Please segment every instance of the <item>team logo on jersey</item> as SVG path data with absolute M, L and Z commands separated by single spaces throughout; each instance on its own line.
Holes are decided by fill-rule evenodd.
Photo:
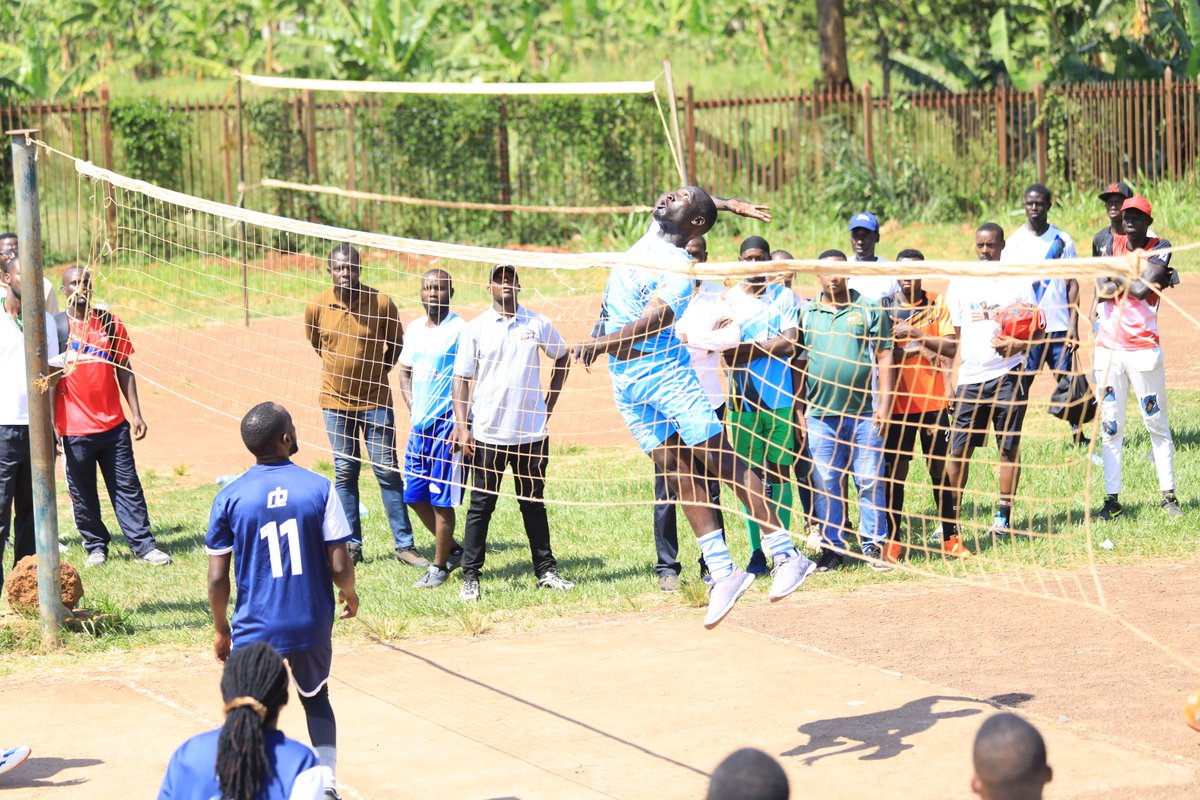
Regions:
M 1151 394 L 1141 399 L 1141 403 L 1144 411 L 1147 416 L 1152 416 L 1157 413 L 1160 409 L 1156 394 Z
M 276 489 L 267 494 L 267 508 L 272 509 L 286 507 L 289 492 L 281 487 L 276 487 Z
M 992 314 L 1001 307 L 997 304 L 981 303 L 977 305 L 972 305 L 971 312 L 971 320 L 975 322 L 990 320 Z
M 524 341 L 533 339 L 536 337 L 536 333 L 531 327 L 525 326 L 521 331 L 519 335 L 519 339 Z
M 1103 434 L 1107 436 L 1115 436 L 1118 429 L 1117 423 L 1114 421 L 1104 421 L 1101 426 Z
M 1104 391 L 1103 400 L 1115 402 L 1115 391 L 1114 387 L 1110 386 L 1106 386 Z

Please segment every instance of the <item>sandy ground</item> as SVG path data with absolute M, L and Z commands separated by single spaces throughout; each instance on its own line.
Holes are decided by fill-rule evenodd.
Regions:
M 697 611 L 573 621 L 531 634 L 493 634 L 470 639 L 400 642 L 343 649 L 336 654 L 331 691 L 339 721 L 339 772 L 349 798 L 581 798 L 702 797 L 710 772 L 725 754 L 741 746 L 757 746 L 780 758 L 799 797 L 889 799 L 969 797 L 971 741 L 980 723 L 1000 705 L 1029 716 L 1045 735 L 1055 776 L 1047 798 L 1179 798 L 1200 791 L 1200 738 L 1182 723 L 1183 692 L 1197 677 L 1102 614 L 1059 614 L 1047 601 L 939 583 L 917 587 L 868 587 L 840 597 L 805 591 L 779 605 L 747 601 L 716 632 L 703 631 Z M 0 691 L 11 733 L 32 745 L 35 754 L 24 768 L 0 779 L 5 798 L 113 798 L 152 795 L 174 746 L 191 734 L 215 726 L 219 712 L 218 667 L 205 654 L 154 660 L 118 654 L 97 658 L 88 675 L 43 671 L 7 679 Z M 1195 652 L 1200 584 L 1195 564 L 1123 570 L 1104 576 L 1114 602 L 1171 646 Z M 282 729 L 304 740 L 303 713 L 294 701 L 284 713 Z

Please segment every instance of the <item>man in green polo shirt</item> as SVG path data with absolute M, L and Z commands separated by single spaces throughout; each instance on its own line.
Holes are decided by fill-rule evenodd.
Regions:
M 859 497 L 862 554 L 875 569 L 886 570 L 881 549 L 886 533 L 886 506 L 882 468 L 885 431 L 893 394 L 892 344 L 891 321 L 877 303 L 848 288 L 845 276 L 819 275 L 823 293 L 805 308 L 801 322 L 801 344 L 807 355 L 802 389 L 807 407 L 805 418 L 812 461 L 816 514 L 822 528 L 823 552 L 817 570 L 824 573 L 841 568 L 846 550 L 846 475 L 852 475 Z M 846 261 L 841 251 L 825 251 L 820 260 Z M 878 374 L 878 405 L 872 379 Z

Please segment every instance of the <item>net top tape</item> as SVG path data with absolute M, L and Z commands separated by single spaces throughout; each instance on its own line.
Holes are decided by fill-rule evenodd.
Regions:
M 496 82 L 492 83 L 414 82 L 361 81 L 290 78 L 242 74 L 241 78 L 251 84 L 262 88 L 385 94 L 493 95 L 543 95 L 652 94 L 655 90 L 655 83 L 650 81 L 535 83 Z

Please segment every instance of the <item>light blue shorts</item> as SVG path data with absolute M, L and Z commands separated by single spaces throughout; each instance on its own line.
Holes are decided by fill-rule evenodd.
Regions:
M 685 445 L 697 447 L 723 431 L 722 425 L 689 362 L 675 359 L 665 360 L 656 354 L 624 361 L 610 359 L 609 366 L 612 377 L 615 402 L 626 424 L 643 451 L 648 453 L 658 447 L 672 434 L 677 433 Z M 679 348 L 685 360 L 687 354 Z

